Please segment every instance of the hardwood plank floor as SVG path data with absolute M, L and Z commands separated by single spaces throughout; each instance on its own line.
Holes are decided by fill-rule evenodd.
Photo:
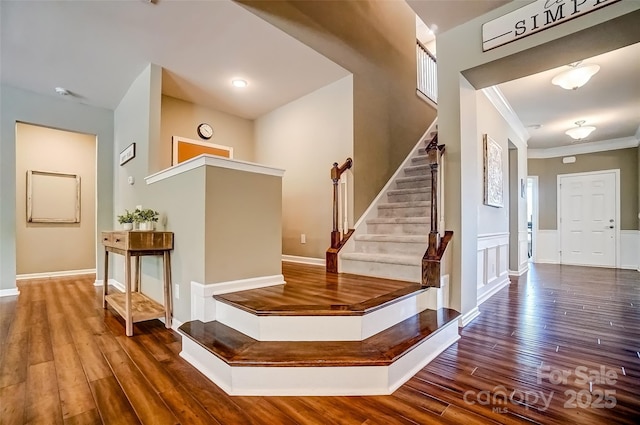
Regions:
M 44 423 L 85 424 L 173 423 L 190 424 L 443 424 L 530 423 L 559 424 L 640 424 L 640 272 L 547 265 L 539 265 L 480 306 L 481 315 L 461 331 L 462 338 L 390 396 L 368 397 L 229 397 L 179 356 L 181 336 L 156 321 L 137 323 L 133 338 L 124 336 L 124 324 L 120 317 L 100 307 L 100 289 L 92 287 L 94 277 L 47 279 L 20 283 L 21 296 L 0 298 L 0 424 Z M 363 302 L 362 293 L 354 289 L 352 299 Z M 313 273 L 304 268 L 305 279 L 314 280 Z

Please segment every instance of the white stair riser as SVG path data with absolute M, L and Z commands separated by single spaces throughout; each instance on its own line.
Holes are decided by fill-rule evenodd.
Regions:
M 188 337 L 183 337 L 181 356 L 228 394 L 250 396 L 319 396 L 342 395 L 342 396 L 391 394 L 448 347 L 459 340 L 457 322 L 453 321 L 442 328 L 435 334 L 422 342 L 388 366 L 316 367 L 252 367 L 230 366 Z
M 431 196 L 430 191 L 426 192 L 412 193 L 388 194 L 387 199 L 389 203 L 401 202 L 424 201 L 431 201 Z
M 426 178 L 416 180 L 407 180 L 399 179 L 396 181 L 396 185 L 397 189 L 402 189 L 425 188 L 431 188 L 431 180 Z
M 430 228 L 430 223 L 369 223 L 367 225 L 367 230 L 369 234 L 398 234 L 421 235 L 428 235 Z
M 430 206 L 422 206 L 418 207 L 404 207 L 382 208 L 378 208 L 378 217 L 384 218 L 403 217 L 427 217 L 430 213 Z
M 408 167 L 404 169 L 404 174 L 406 177 L 417 176 L 421 176 L 430 177 L 431 175 L 431 171 L 429 167 L 427 166 L 421 165 L 417 167 L 411 166 L 413 167 Z
M 414 255 L 422 256 L 426 251 L 427 243 L 390 242 L 382 241 L 357 241 L 356 246 L 356 252 L 383 254 Z
M 385 278 L 412 282 L 417 283 L 421 283 L 421 266 L 417 265 L 408 265 L 372 262 L 355 260 L 340 259 L 340 272 L 347 273 Z

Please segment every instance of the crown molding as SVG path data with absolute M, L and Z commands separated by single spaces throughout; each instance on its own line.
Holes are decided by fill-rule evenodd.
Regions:
M 631 148 L 639 146 L 640 142 L 636 136 L 592 142 L 551 148 L 541 149 L 528 149 L 527 154 L 528 158 L 538 159 L 559 157 L 571 155 L 594 153 L 614 150 Z
M 527 142 L 530 137 L 529 133 L 501 91 L 497 86 L 492 86 L 487 88 L 482 89 L 482 91 L 490 102 L 508 123 L 523 143 L 520 147 L 527 148 Z

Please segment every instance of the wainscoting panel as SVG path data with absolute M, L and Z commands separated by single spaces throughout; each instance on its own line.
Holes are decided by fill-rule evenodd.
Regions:
M 479 304 L 485 301 L 503 287 L 509 283 L 508 263 L 509 243 L 509 232 L 504 233 L 481 235 L 478 236 L 477 249 L 478 292 L 478 302 Z
M 640 270 L 640 231 L 632 230 L 620 230 L 620 268 L 627 269 Z

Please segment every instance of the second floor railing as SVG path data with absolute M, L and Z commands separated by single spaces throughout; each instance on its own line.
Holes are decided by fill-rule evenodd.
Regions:
M 437 64 L 435 56 L 418 40 L 416 40 L 417 68 L 417 89 L 428 98 L 435 103 L 437 103 Z

